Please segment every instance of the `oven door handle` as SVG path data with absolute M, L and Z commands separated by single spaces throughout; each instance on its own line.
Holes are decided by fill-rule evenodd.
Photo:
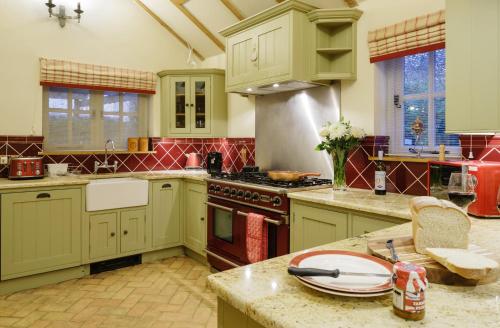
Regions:
M 235 263 L 220 256 L 219 255 L 212 252 L 207 249 L 205 249 L 206 253 L 211 256 L 233 267 L 239 267 L 239 265 Z
M 267 217 L 264 217 L 264 221 L 271 224 L 276 225 L 278 226 L 282 224 L 282 221 L 278 220 L 271 219 Z M 241 211 L 237 211 L 237 214 L 242 216 L 246 216 L 249 214 Z
M 223 210 L 232 212 L 235 210 L 232 208 L 220 205 L 210 202 L 205 202 L 206 205 L 209 206 Z

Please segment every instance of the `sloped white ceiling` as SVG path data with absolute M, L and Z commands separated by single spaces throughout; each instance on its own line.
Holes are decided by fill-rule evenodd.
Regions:
M 148 7 L 166 23 L 170 26 L 184 39 L 189 43 L 205 57 L 217 55 L 223 52 L 212 40 L 192 22 L 169 0 L 141 0 Z M 189 0 L 184 5 L 215 37 L 224 43 L 224 38 L 217 32 L 239 21 L 226 7 L 220 0 Z M 277 4 L 276 0 L 230 0 L 234 5 L 242 13 L 244 17 L 249 17 Z M 302 0 L 320 8 L 333 8 L 346 7 L 344 0 Z M 139 6 L 137 10 L 142 10 Z

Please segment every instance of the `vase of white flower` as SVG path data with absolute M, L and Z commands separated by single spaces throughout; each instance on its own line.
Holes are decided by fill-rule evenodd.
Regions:
M 348 157 L 349 151 L 358 146 L 360 142 L 365 136 L 365 132 L 360 128 L 352 127 L 349 121 L 346 122 L 342 116 L 339 121 L 335 123 L 328 122 L 320 131 L 320 135 L 323 139 L 321 143 L 316 146 L 316 150 L 322 151 L 326 151 L 332 156 L 333 170 L 333 186 L 335 190 L 346 190 L 346 184 L 345 167 Z

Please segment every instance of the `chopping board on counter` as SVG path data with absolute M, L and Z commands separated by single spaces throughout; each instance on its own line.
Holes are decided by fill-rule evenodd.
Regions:
M 459 275 L 452 272 L 428 256 L 416 252 L 412 236 L 405 235 L 399 236 L 377 236 L 376 238 L 368 239 L 368 250 L 372 255 L 393 263 L 389 249 L 386 248 L 386 241 L 392 238 L 396 252 L 399 257 L 400 261 L 407 261 L 425 267 L 427 272 L 427 278 L 429 282 L 449 285 L 470 286 L 489 283 L 497 279 L 498 271 L 480 281 L 463 278 Z M 471 245 L 470 250 L 475 253 L 483 255 L 500 262 L 499 251 L 486 249 L 479 246 Z

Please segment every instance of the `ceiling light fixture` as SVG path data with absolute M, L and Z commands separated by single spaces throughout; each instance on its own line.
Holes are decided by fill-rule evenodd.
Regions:
M 273 86 L 273 88 L 278 88 L 280 85 L 278 83 L 274 83 Z
M 246 90 L 247 92 L 251 92 L 254 90 L 251 88 L 247 88 Z
M 54 17 L 58 18 L 59 24 L 62 29 L 66 24 L 66 20 L 69 19 L 77 19 L 79 24 L 80 22 L 81 16 L 84 12 L 85 11 L 81 10 L 81 6 L 79 2 L 78 1 L 77 7 L 78 8 L 73 11 L 78 15 L 74 16 L 66 16 L 66 10 L 65 6 L 61 5 L 58 6 L 58 12 L 57 14 L 53 13 L 53 8 L 56 7 L 52 0 L 48 0 L 48 2 L 44 4 L 48 7 L 49 17 L 55 16 Z

